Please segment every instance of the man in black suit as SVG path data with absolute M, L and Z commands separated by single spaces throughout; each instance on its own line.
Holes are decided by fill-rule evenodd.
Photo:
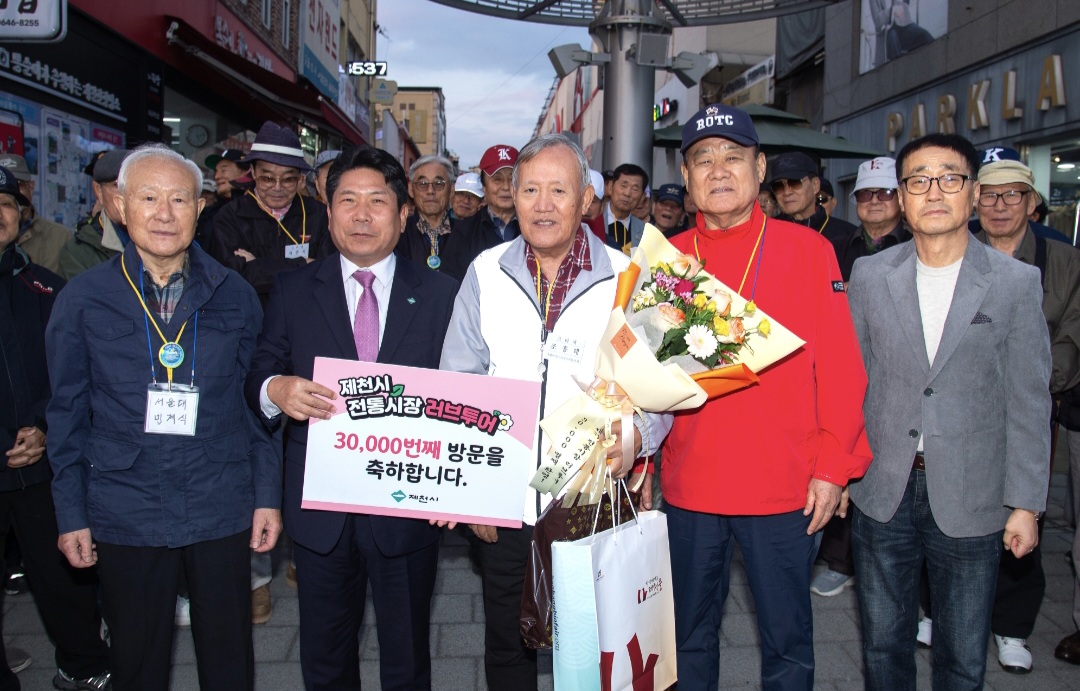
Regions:
M 429 618 L 438 552 L 438 529 L 420 520 L 301 509 L 309 418 L 329 419 L 334 391 L 310 381 L 316 356 L 364 360 L 437 369 L 457 287 L 456 281 L 398 258 L 392 253 L 406 222 L 407 179 L 401 165 L 388 153 L 367 147 L 344 151 L 331 167 L 326 183 L 331 236 L 338 252 L 292 272 L 278 274 L 270 296 L 263 332 L 246 384 L 248 400 L 272 426 L 278 426 L 284 412 L 287 437 L 284 500 L 285 522 L 293 539 L 299 590 L 301 662 L 306 691 L 360 691 L 359 636 L 368 579 L 372 584 L 381 656 L 382 689 L 430 689 Z

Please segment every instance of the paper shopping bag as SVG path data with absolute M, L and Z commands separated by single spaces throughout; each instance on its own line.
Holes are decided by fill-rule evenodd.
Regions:
M 519 622 L 522 638 L 527 648 L 548 649 L 552 648 L 551 603 L 552 582 L 551 545 L 557 541 L 574 541 L 612 527 L 614 512 L 609 494 L 603 494 L 599 504 L 585 504 L 586 494 L 582 492 L 571 507 L 564 507 L 561 499 L 555 498 L 539 517 L 535 525 L 530 542 L 530 551 L 520 609 Z M 637 497 L 621 491 L 618 511 L 624 519 L 632 515 L 631 502 Z
M 639 512 L 637 520 L 572 543 L 556 543 L 552 546 L 553 568 L 553 598 L 554 678 L 556 690 L 635 691 L 663 691 L 676 681 L 675 631 L 666 517 L 661 512 Z

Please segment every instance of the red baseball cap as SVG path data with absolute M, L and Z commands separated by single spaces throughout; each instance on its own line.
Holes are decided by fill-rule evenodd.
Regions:
M 481 159 L 479 166 L 483 172 L 490 176 L 503 168 L 514 166 L 517 160 L 518 154 L 518 150 L 512 146 L 498 144 L 487 149 Z

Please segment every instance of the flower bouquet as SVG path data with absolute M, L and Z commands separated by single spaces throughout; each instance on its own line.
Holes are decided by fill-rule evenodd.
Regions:
M 647 225 L 629 267 L 619 275 L 615 304 L 597 352 L 593 382 L 578 382 L 583 393 L 561 406 L 539 423 L 552 443 L 530 485 L 540 491 L 556 495 L 571 482 L 563 502 L 568 507 L 581 492 L 587 495 L 589 504 L 597 502 L 606 488 L 606 451 L 614 443 L 622 442 L 624 458 L 633 458 L 633 435 L 628 432 L 613 441 L 610 427 L 615 420 L 622 420 L 622 430 L 630 430 L 633 415 L 690 410 L 703 405 L 705 401 L 758 383 L 757 373 L 802 347 L 804 342 L 748 300 L 707 273 L 695 258 L 682 254 L 653 225 Z M 643 474 L 630 484 L 634 490 L 640 485 Z

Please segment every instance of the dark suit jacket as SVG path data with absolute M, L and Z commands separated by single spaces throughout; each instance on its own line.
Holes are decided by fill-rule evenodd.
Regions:
M 266 312 L 263 330 L 246 384 L 247 400 L 263 419 L 258 396 L 263 382 L 272 375 L 295 375 L 311 380 L 315 356 L 348 359 L 357 358 L 341 274 L 338 252 L 292 272 L 277 275 Z M 457 290 L 456 281 L 399 258 L 396 265 L 378 362 L 438 369 L 442 346 Z M 286 530 L 295 541 L 316 553 L 328 553 L 338 541 L 345 523 L 345 513 L 301 509 L 308 424 L 280 416 L 270 423 L 273 428 L 285 420 L 286 434 L 283 511 Z M 412 552 L 438 540 L 438 530 L 421 520 L 374 516 L 370 517 L 377 546 L 385 556 L 392 557 Z

